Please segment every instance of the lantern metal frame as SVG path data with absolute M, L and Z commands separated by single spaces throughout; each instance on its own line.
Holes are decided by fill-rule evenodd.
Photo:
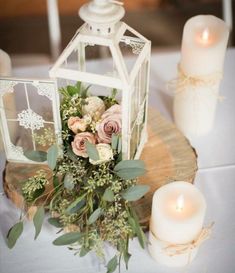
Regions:
M 13 91 L 15 82 L 31 83 L 36 87 L 38 95 L 42 95 L 48 97 L 52 102 L 52 108 L 54 123 L 54 133 L 61 145 L 61 125 L 59 105 L 59 81 L 62 80 L 77 82 L 79 81 L 83 84 L 88 84 L 95 85 L 100 87 L 118 89 L 121 94 L 122 122 L 122 151 L 123 159 L 138 159 L 140 156 L 147 138 L 147 125 L 149 84 L 150 66 L 151 42 L 132 28 L 123 22 L 119 21 L 123 16 L 125 11 L 119 2 L 115 1 L 101 0 L 94 0 L 83 6 L 80 10 L 80 15 L 85 22 L 78 30 L 68 45 L 59 57 L 49 72 L 50 80 L 15 79 L 11 78 L 0 79 L 0 108 L 1 120 L 0 125 L 3 137 L 6 153 L 7 160 L 25 163 L 36 163 L 25 158 L 22 148 L 14 146 L 10 138 L 6 115 L 2 98 L 4 93 Z M 86 47 L 95 45 L 108 48 L 111 54 L 111 58 L 115 67 L 111 74 L 99 74 L 86 71 Z M 130 71 L 128 71 L 127 63 L 123 54 L 121 45 L 129 48 L 136 58 L 136 59 Z M 32 125 L 40 114 L 32 112 L 27 100 L 29 125 L 33 134 Z M 76 53 L 75 68 L 67 67 L 67 60 L 74 51 Z M 42 93 L 37 85 L 44 84 L 44 90 Z M 10 87 L 7 89 L 1 88 L 1 85 Z M 21 125 L 18 117 L 19 126 L 23 126 Z
M 116 31 L 108 35 L 104 35 L 94 34 L 87 23 L 83 24 L 78 30 L 68 45 L 62 53 L 49 72 L 50 77 L 56 80 L 63 79 L 75 81 L 80 81 L 83 83 L 92 84 L 102 86 L 109 88 L 115 88 L 122 91 L 122 99 L 121 103 L 122 107 L 122 150 L 124 159 L 139 158 L 142 150 L 147 139 L 147 110 L 149 87 L 149 75 L 151 46 L 151 42 L 132 28 L 123 22 L 118 22 L 116 25 Z M 109 47 L 117 72 L 113 75 L 103 75 L 87 72 L 85 65 L 85 47 L 88 45 L 94 45 Z M 139 144 L 134 156 L 132 156 L 130 151 L 131 125 L 131 110 L 133 93 L 136 89 L 145 94 L 143 101 L 138 105 L 139 109 L 139 112 L 135 122 L 138 123 L 144 118 L 144 127 L 141 133 Z M 138 56 L 131 72 L 129 74 L 124 59 L 124 57 L 119 46 L 119 41 L 124 43 L 132 48 L 132 52 Z M 79 69 L 64 68 L 62 64 L 66 64 L 67 59 L 73 51 L 78 51 L 78 63 Z M 144 86 L 138 86 L 143 75 L 145 78 Z M 133 36 L 125 36 L 125 32 L 129 31 Z M 142 88 L 144 90 L 138 90 Z

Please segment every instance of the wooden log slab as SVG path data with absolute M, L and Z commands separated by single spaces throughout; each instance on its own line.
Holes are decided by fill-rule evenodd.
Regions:
M 147 171 L 146 175 L 140 178 L 140 183 L 150 185 L 150 191 L 142 199 L 135 203 L 135 207 L 141 222 L 147 229 L 151 213 L 152 196 L 157 189 L 167 183 L 178 180 L 193 182 L 197 169 L 197 156 L 195 150 L 193 149 L 188 141 L 176 127 L 165 119 L 156 110 L 150 110 L 148 120 L 148 141 L 146 144 L 142 154 L 141 159 L 145 161 Z M 29 177 L 33 176 L 38 169 L 43 167 L 41 165 L 36 165 L 13 163 L 7 163 L 5 170 L 4 181 L 4 188 L 7 195 L 13 202 L 19 208 L 25 207 L 24 201 L 21 192 L 21 185 L 20 181 L 26 180 Z M 44 166 L 45 169 L 49 172 L 48 168 Z

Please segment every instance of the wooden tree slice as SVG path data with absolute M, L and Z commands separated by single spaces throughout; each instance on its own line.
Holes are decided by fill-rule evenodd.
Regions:
M 178 129 L 164 118 L 156 111 L 150 110 L 148 120 L 148 140 L 142 153 L 141 158 L 146 163 L 147 174 L 143 177 L 140 178 L 140 183 L 150 185 L 150 191 L 140 200 L 136 202 L 135 207 L 141 222 L 147 229 L 148 227 L 151 214 L 152 198 L 155 191 L 162 186 L 170 182 L 177 181 L 182 181 L 193 182 L 197 171 L 197 154 L 188 141 Z
M 147 228 L 151 213 L 152 196 L 157 189 L 167 183 L 178 180 L 193 182 L 197 169 L 197 156 L 195 151 L 187 140 L 178 129 L 164 118 L 156 111 L 150 109 L 148 121 L 149 134 L 148 139 L 141 157 L 145 162 L 147 170 L 147 174 L 140 179 L 140 183 L 150 185 L 151 188 L 144 198 L 135 203 L 135 207 L 142 223 Z M 24 200 L 21 194 L 21 182 L 34 175 L 36 171 L 43 168 L 47 171 L 50 177 L 50 171 L 47 166 L 41 165 L 37 165 L 13 163 L 7 163 L 5 170 L 4 181 L 4 188 L 7 195 L 18 208 L 25 208 Z

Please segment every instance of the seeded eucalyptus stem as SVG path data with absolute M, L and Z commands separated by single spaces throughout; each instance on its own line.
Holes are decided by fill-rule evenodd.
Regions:
M 47 161 L 49 167 L 53 173 L 52 177 L 46 178 L 45 173 L 41 172 L 24 182 L 25 192 L 25 200 L 28 206 L 34 206 L 44 196 L 45 200 L 38 207 L 33 220 L 35 228 L 35 240 L 39 234 L 42 227 L 45 210 L 48 207 L 51 217 L 49 223 L 65 233 L 56 239 L 52 244 L 73 246 L 69 248 L 82 257 L 90 251 L 94 251 L 100 259 L 106 259 L 103 247 L 105 240 L 118 250 L 116 254 L 107 264 L 107 272 L 114 272 L 118 266 L 120 273 L 121 259 L 125 261 L 127 269 L 130 256 L 129 251 L 129 240 L 137 236 L 141 246 L 145 247 L 145 238 L 137 216 L 132 206 L 132 202 L 142 198 L 148 190 L 148 186 L 138 185 L 137 178 L 145 173 L 144 163 L 140 160 L 122 160 L 121 133 L 113 134 L 109 144 L 100 143 L 96 145 L 98 132 L 97 127 L 104 112 L 96 120 L 91 113 L 89 124 L 85 126 L 85 131 L 73 131 L 69 124 L 68 119 L 84 122 L 84 107 L 89 106 L 88 99 L 93 97 L 96 102 L 98 101 L 103 111 L 108 111 L 112 106 L 120 108 L 115 97 L 117 90 L 112 90 L 112 94 L 106 97 L 102 96 L 98 97 L 88 95 L 88 88 L 79 82 L 74 86 L 63 87 L 60 91 L 63 96 L 60 109 L 62 122 L 63 152 L 63 157 L 59 157 L 59 147 L 54 143 L 46 152 L 40 151 L 27 151 L 25 156 L 34 161 L 43 162 Z M 75 138 L 83 133 L 93 136 L 95 143 L 85 142 L 86 153 L 88 157 L 78 156 L 73 149 Z M 23 231 L 23 223 L 19 222 L 12 227 L 13 231 L 9 233 L 9 246 L 13 247 L 16 241 Z M 97 148 L 99 144 L 106 146 L 110 158 L 103 160 Z M 44 135 L 37 135 L 36 139 L 43 145 L 52 138 Z M 53 188 L 48 192 L 44 192 L 48 183 L 53 183 Z M 26 214 L 20 217 L 20 221 L 24 221 Z M 92 108 L 98 105 L 92 104 Z

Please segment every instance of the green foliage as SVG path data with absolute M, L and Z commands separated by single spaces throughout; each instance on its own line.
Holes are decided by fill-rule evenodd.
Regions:
M 24 154 L 24 156 L 33 161 L 38 162 L 45 162 L 47 159 L 47 153 L 43 151 L 34 151 L 28 150 L 30 151 L 25 151 Z
M 113 202 L 114 200 L 114 195 L 113 191 L 109 188 L 107 188 L 104 193 L 102 198 L 104 198 L 102 199 L 109 202 Z
M 10 249 L 11 249 L 15 246 L 16 242 L 21 235 L 23 231 L 23 222 L 21 221 L 17 223 L 9 230 L 7 237 L 7 244 Z
M 63 234 L 63 235 L 59 237 L 55 240 L 54 239 L 53 244 L 57 246 L 70 245 L 76 243 L 81 239 L 82 235 L 80 232 L 71 232 L 69 233 Z
M 116 150 L 118 146 L 119 136 L 114 134 L 112 136 L 112 142 L 111 143 L 113 151 L 114 150 Z
M 118 259 L 116 255 L 108 262 L 107 267 L 107 273 L 112 273 L 117 269 L 118 263 Z
M 71 203 L 67 209 L 67 212 L 70 213 L 74 213 L 80 209 L 85 205 L 85 201 L 84 199 L 86 195 L 85 193 L 84 195 L 80 196 L 74 201 Z
M 42 226 L 45 214 L 44 208 L 43 207 L 39 207 L 33 218 L 33 221 L 35 229 L 35 237 L 34 239 L 36 240 L 38 236 L 41 231 Z
M 71 174 L 67 173 L 65 176 L 64 181 L 64 187 L 69 190 L 73 190 L 74 186 L 73 176 Z
M 129 188 L 125 191 L 122 194 L 122 196 L 125 200 L 130 201 L 136 201 L 141 198 L 148 192 L 150 187 L 146 185 L 136 185 L 134 186 Z
M 86 146 L 87 153 L 90 159 L 95 160 L 95 161 L 99 160 L 99 155 L 95 145 L 87 141 L 85 144 Z
M 49 218 L 48 221 L 51 225 L 57 228 L 62 228 L 63 226 L 60 222 L 58 218 Z
M 140 245 L 144 250 L 147 239 L 139 223 L 138 218 L 133 208 L 130 208 L 130 211 L 128 220 L 133 230 L 137 236 Z
M 40 170 L 36 172 L 36 175 L 30 178 L 23 183 L 22 189 L 22 193 L 26 201 L 26 202 L 30 203 L 32 202 L 39 197 L 44 193 L 46 184 L 48 184 L 49 183 L 46 177 L 46 174 L 44 170 Z
M 111 145 L 113 152 L 113 159 L 102 164 L 94 165 L 89 162 L 90 158 L 95 161 L 99 160 L 99 154 L 95 145 L 88 142 L 85 142 L 88 158 L 75 155 L 71 146 L 75 135 L 68 127 L 68 120 L 71 116 L 84 118 L 84 109 L 89 88 L 79 82 L 74 86 L 68 86 L 60 90 L 62 95 L 61 110 L 63 146 L 63 157 L 59 157 L 58 146 L 51 142 L 48 152 L 40 152 L 28 151 L 24 154 L 33 161 L 42 162 L 47 161 L 52 173 L 50 178 L 42 169 L 34 176 L 23 182 L 22 189 L 23 196 L 28 203 L 35 205 L 39 197 L 40 205 L 33 219 L 36 239 L 41 230 L 45 214 L 44 209 L 49 209 L 52 217 L 47 220 L 52 225 L 67 232 L 54 240 L 53 245 L 74 245 L 69 249 L 74 249 L 82 258 L 90 251 L 94 251 L 101 260 L 105 258 L 103 246 L 105 240 L 117 248 L 118 252 L 107 264 L 107 273 L 115 272 L 123 257 L 127 267 L 131 256 L 128 250 L 129 240 L 137 236 L 141 246 L 145 247 L 146 239 L 142 229 L 138 222 L 138 218 L 131 206 L 131 202 L 139 199 L 147 192 L 148 187 L 137 184 L 137 177 L 145 173 L 144 163 L 139 160 L 122 160 L 122 139 L 120 135 L 112 135 Z M 13 247 L 16 241 L 23 231 L 23 223 L 21 222 L 10 230 L 8 236 L 9 246 Z M 104 102 L 106 109 L 117 103 L 115 98 L 118 90 L 114 89 L 109 97 L 100 97 Z M 46 134 L 33 137 L 43 146 L 52 141 L 52 135 L 47 138 Z M 95 134 L 98 120 L 92 119 L 91 124 L 88 116 L 87 131 Z M 54 187 L 48 187 L 47 192 L 45 189 L 50 180 Z
M 79 255 L 80 257 L 84 257 L 85 255 L 89 253 L 90 250 L 87 248 L 83 246 L 80 250 Z
M 52 169 L 50 170 L 54 170 L 55 169 L 58 156 L 58 147 L 55 143 L 54 145 L 52 145 L 49 149 L 47 153 L 47 160 L 48 166 Z
M 94 223 L 94 221 L 95 223 L 97 219 L 101 216 L 103 212 L 102 208 L 97 208 L 90 216 L 88 220 L 88 224 L 90 225 Z
M 58 190 L 59 182 L 59 178 L 56 176 L 54 176 L 53 179 L 53 185 L 55 190 L 57 191 Z
M 118 176 L 126 180 L 130 179 L 134 179 L 142 175 L 144 175 L 145 171 L 145 167 L 143 161 L 139 160 L 124 160 L 120 162 L 115 166 L 114 170 Z

